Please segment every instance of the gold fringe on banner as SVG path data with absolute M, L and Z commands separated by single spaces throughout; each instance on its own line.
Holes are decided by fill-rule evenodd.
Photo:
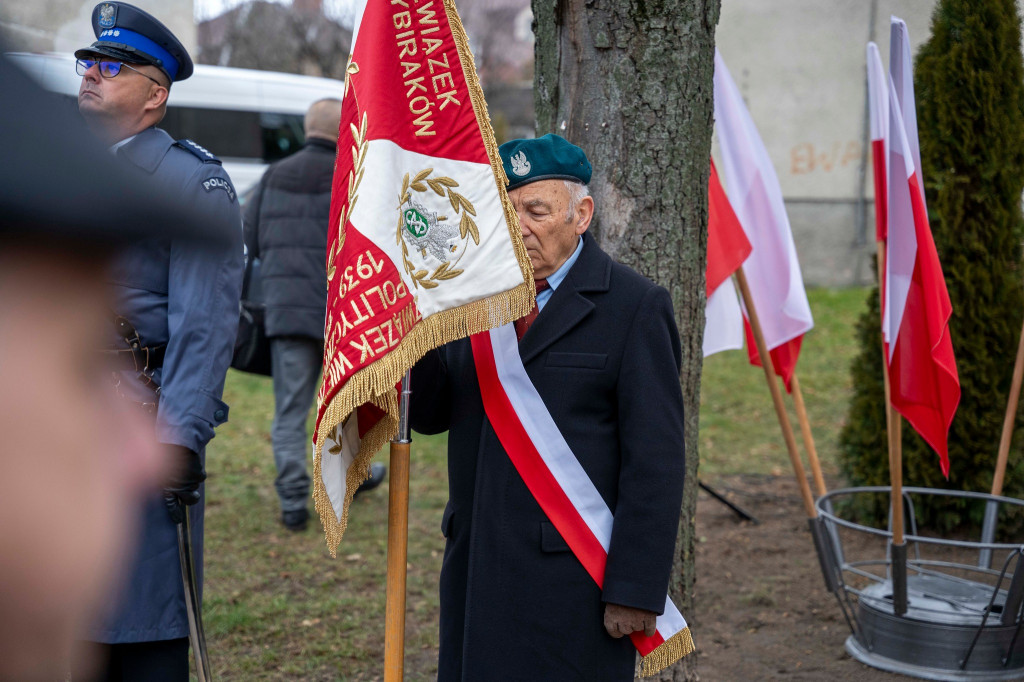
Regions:
M 445 344 L 513 321 L 529 314 L 534 304 L 534 289 L 525 282 L 508 291 L 455 308 L 439 312 L 421 320 L 392 352 L 354 374 L 330 400 L 317 429 L 314 451 L 314 503 L 323 523 L 328 548 L 333 558 L 347 524 L 348 510 L 356 489 L 368 477 L 370 460 L 396 433 L 398 422 L 398 406 L 396 386 L 410 367 L 431 350 Z M 387 414 L 361 439 L 360 449 L 347 473 L 344 507 L 340 516 L 333 507 L 323 482 L 321 465 L 325 440 L 361 405 L 371 402 Z
M 646 656 L 641 659 L 640 677 L 651 677 L 655 675 L 694 651 L 695 647 L 689 627 L 680 631 L 664 642 Z
M 324 525 L 326 542 L 333 558 L 346 528 L 348 511 L 356 489 L 369 475 L 370 459 L 396 434 L 398 422 L 398 402 L 395 387 L 407 370 L 432 349 L 461 338 L 509 323 L 530 313 L 535 303 L 532 266 L 521 236 L 517 214 L 507 195 L 507 180 L 466 35 L 453 0 L 444 0 L 444 6 L 478 124 L 494 175 L 513 249 L 525 281 L 511 290 L 462 306 L 434 314 L 418 323 L 392 352 L 353 375 L 329 401 L 316 433 L 314 452 L 314 500 L 316 509 Z M 360 448 L 346 475 L 346 494 L 341 515 L 334 509 L 323 483 L 321 466 L 324 440 L 353 415 L 357 407 L 371 402 L 386 414 L 361 440 Z M 340 225 L 338 254 L 344 239 L 344 222 Z
M 506 189 L 508 182 L 500 157 L 483 92 L 476 72 L 474 59 L 469 46 L 468 38 L 464 30 L 453 0 L 444 0 L 444 6 L 465 77 L 467 86 L 491 165 L 502 202 L 514 249 L 526 282 L 533 282 L 533 272 L 531 263 L 523 243 L 517 214 L 508 197 Z

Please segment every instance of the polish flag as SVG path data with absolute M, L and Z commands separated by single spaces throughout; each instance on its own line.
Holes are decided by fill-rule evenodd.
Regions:
M 876 234 L 876 241 L 886 241 L 887 197 L 886 180 L 888 176 L 887 161 L 888 122 L 889 118 L 888 105 L 889 98 L 888 83 L 877 45 L 870 41 L 867 46 L 867 70 L 870 132 L 873 164 Z
M 720 54 L 716 48 L 714 82 L 714 104 L 718 135 L 722 152 L 723 172 L 730 202 L 753 248 L 751 255 L 743 265 L 776 374 L 782 377 L 788 390 L 798 357 L 803 335 L 813 327 L 813 320 L 807 299 L 796 251 L 777 176 L 766 150 L 741 96 Z M 759 365 L 760 361 L 748 323 L 745 324 L 750 363 Z
M 913 81 L 913 66 L 909 35 L 906 23 L 898 17 L 891 16 L 890 47 L 890 74 L 900 108 L 902 121 L 914 166 L 919 172 L 922 167 L 916 116 L 916 106 Z M 926 207 L 922 181 L 920 188 L 922 205 Z
M 948 325 L 952 310 L 938 256 L 930 230 L 920 176 L 894 82 L 890 80 L 889 123 L 888 233 L 886 263 L 884 334 L 887 343 L 892 404 L 939 455 L 943 474 L 949 478 L 948 432 L 960 398 L 960 385 Z
M 730 278 L 750 255 L 752 247 L 721 185 L 715 165 L 712 159 L 709 182 L 708 229 L 706 278 L 707 304 L 703 351 L 704 357 L 722 351 L 742 348 L 744 343 L 743 318 L 736 292 Z

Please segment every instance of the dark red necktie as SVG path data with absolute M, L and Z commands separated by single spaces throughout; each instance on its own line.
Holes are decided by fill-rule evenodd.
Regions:
M 521 340 L 529 328 L 533 324 L 539 313 L 539 308 L 535 301 L 534 307 L 528 315 L 515 321 L 514 325 L 517 336 L 517 340 Z M 537 295 L 548 288 L 548 284 L 546 279 L 539 279 L 534 281 Z

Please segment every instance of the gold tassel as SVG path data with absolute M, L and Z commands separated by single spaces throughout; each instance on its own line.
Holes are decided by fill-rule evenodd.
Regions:
M 523 243 L 517 214 L 508 197 L 506 188 L 508 181 L 499 153 L 482 88 L 480 84 L 468 38 L 463 27 L 453 0 L 444 0 L 445 9 L 478 123 L 492 168 L 505 213 L 506 221 L 516 256 L 522 270 L 525 282 L 530 282 L 534 280 L 532 266 Z
M 650 677 L 655 675 L 694 651 L 695 647 L 688 627 L 674 634 L 670 639 L 664 642 L 641 660 L 640 677 Z

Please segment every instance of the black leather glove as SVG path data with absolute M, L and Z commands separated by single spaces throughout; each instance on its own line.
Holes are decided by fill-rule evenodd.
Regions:
M 199 486 L 207 477 L 200 457 L 197 453 L 183 446 L 175 445 L 169 445 L 173 466 L 173 472 L 164 489 L 164 500 L 170 517 L 173 523 L 178 524 L 184 521 L 185 507 L 196 504 L 200 499 Z

